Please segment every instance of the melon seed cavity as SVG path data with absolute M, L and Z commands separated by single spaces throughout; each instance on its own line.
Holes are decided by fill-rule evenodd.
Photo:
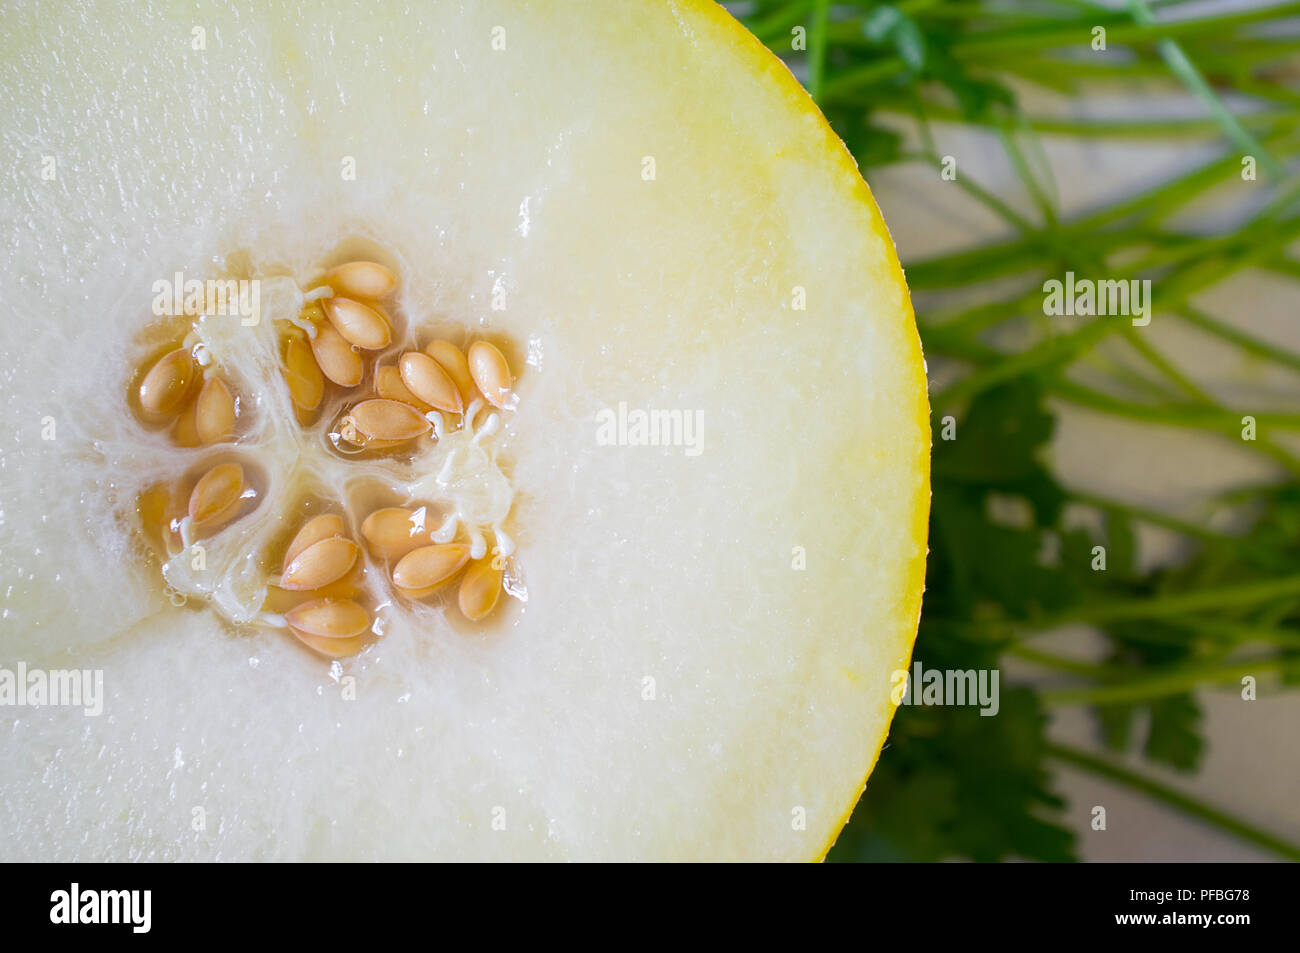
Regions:
M 170 586 L 169 567 L 195 562 L 201 548 L 222 541 L 263 540 L 259 561 L 267 567 L 263 602 L 242 624 L 274 627 L 325 659 L 354 657 L 377 638 L 379 613 L 417 612 L 423 604 L 479 624 L 495 612 L 512 572 L 515 544 L 505 527 L 514 494 L 487 447 L 516 403 L 515 380 L 503 351 L 482 338 L 460 346 L 444 337 L 421 336 L 418 315 L 403 316 L 391 300 L 399 285 L 398 273 L 378 262 L 357 260 L 334 265 L 302 289 L 299 313 L 277 321 L 276 380 L 247 381 L 247 367 L 223 367 L 194 322 L 173 345 L 153 354 L 137 371 L 129 399 L 141 426 L 179 453 L 193 455 L 185 479 L 151 485 L 136 504 L 142 532 L 158 556 Z M 280 407 L 307 439 L 318 437 L 336 466 L 345 470 L 364 461 L 366 478 L 385 473 L 383 492 L 395 505 L 362 507 L 346 499 L 282 500 L 272 511 L 302 514 L 273 544 L 266 544 L 258 515 L 265 507 L 264 484 L 251 479 L 244 463 L 256 463 L 257 446 L 243 440 L 255 423 L 247 416 Z M 280 389 L 282 400 L 255 401 L 257 387 Z M 215 460 L 207 455 L 226 444 Z

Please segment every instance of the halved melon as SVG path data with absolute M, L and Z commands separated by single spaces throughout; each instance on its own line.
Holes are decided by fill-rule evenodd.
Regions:
M 822 857 L 860 793 L 892 719 L 891 674 L 908 662 L 920 607 L 927 521 L 929 432 L 924 370 L 904 279 L 883 221 L 851 159 L 786 69 L 712 2 L 453 2 L 296 5 L 205 2 L 189 5 L 11 4 L 0 44 L 0 131 L 5 149 L 1 378 L 9 422 L 0 435 L 0 664 L 103 671 L 102 715 L 71 706 L 7 707 L 0 715 L 0 855 L 8 859 L 301 859 L 305 858 L 802 859 Z M 491 522 L 514 543 L 503 566 L 471 560 L 460 595 L 395 591 L 390 561 L 373 551 L 323 596 L 364 606 L 372 631 L 329 641 L 333 618 L 294 640 L 282 614 L 299 594 L 276 585 L 285 549 L 311 516 L 334 512 L 357 542 L 366 516 L 386 507 L 425 505 L 431 534 L 448 497 L 467 515 L 458 535 Z M 458 424 L 347 454 L 329 439 L 334 411 L 360 399 L 376 372 L 435 340 L 498 345 L 514 382 L 474 441 Z M 317 377 L 295 317 L 327 268 L 374 260 L 397 275 L 397 288 L 377 308 L 393 333 L 359 310 L 366 381 L 353 390 Z M 220 432 L 181 415 L 173 431 L 141 417 L 140 376 L 188 330 L 238 406 L 214 385 Z M 260 321 L 154 315 L 155 288 L 185 278 L 260 281 Z M 184 511 L 186 489 L 223 461 L 242 465 L 241 503 L 197 535 L 160 539 L 148 527 Z

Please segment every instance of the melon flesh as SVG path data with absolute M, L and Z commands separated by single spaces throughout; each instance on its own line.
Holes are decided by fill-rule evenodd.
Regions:
M 103 670 L 104 714 L 92 718 L 73 708 L 0 707 L 0 857 L 7 859 L 811 859 L 823 855 L 855 802 L 889 728 L 891 673 L 907 666 L 919 613 L 925 551 L 929 437 L 923 363 L 902 273 L 878 210 L 849 157 L 787 71 L 719 8 L 705 2 L 578 4 L 555 1 L 295 6 L 253 3 L 8 5 L 0 50 L 3 228 L 0 382 L 9 422 L 0 434 L 0 665 Z M 153 345 L 152 283 L 174 276 L 213 278 L 232 260 L 259 276 L 307 276 L 344 249 L 379 255 L 400 274 L 394 354 L 435 335 L 486 334 L 512 343 L 520 406 L 495 441 L 528 601 L 510 599 L 482 629 L 437 608 L 388 607 L 382 638 L 358 657 L 331 665 L 279 631 L 235 624 L 258 580 L 174 607 L 140 538 L 133 504 L 145 486 L 190 472 L 200 458 L 141 428 L 126 404 L 127 385 Z M 265 481 L 260 508 L 212 541 L 218 562 L 255 566 L 258 545 L 300 521 L 291 501 L 306 488 L 360 508 L 365 482 L 290 422 L 275 373 L 273 320 L 245 329 L 209 318 L 220 359 L 253 424 L 236 451 Z M 701 449 L 601 445 L 597 414 L 620 406 L 698 413 Z

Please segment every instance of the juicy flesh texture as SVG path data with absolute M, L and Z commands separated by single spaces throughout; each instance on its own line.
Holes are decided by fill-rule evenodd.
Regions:
M 925 547 L 928 435 L 923 366 L 896 252 L 852 163 L 783 68 L 710 3 L 618 2 L 603 13 L 567 2 L 376 4 L 296 15 L 288 5 L 204 3 L 193 14 L 106 5 L 10 5 L 0 46 L 0 138 L 15 161 L 0 168 L 10 254 L 1 262 L 0 383 L 12 416 L 0 439 L 0 664 L 103 670 L 103 715 L 67 708 L 0 708 L 0 855 L 10 859 L 241 858 L 809 858 L 821 855 L 856 798 L 892 718 L 889 674 L 906 665 L 916 628 Z M 150 352 L 154 281 L 219 276 L 221 263 L 305 278 L 318 263 L 372 255 L 401 274 L 395 340 L 488 335 L 515 342 L 518 407 L 497 439 L 508 489 L 528 600 L 503 606 L 480 630 L 437 608 L 391 611 L 374 646 L 334 667 L 281 633 L 230 626 L 200 598 L 173 607 L 134 535 L 133 500 L 151 482 L 192 472 L 198 458 L 141 429 L 126 406 L 126 381 Z M 350 502 L 353 536 L 367 511 L 397 502 L 302 438 L 255 345 L 262 333 L 225 317 L 212 333 L 229 345 L 224 369 L 263 425 L 240 449 L 262 494 L 258 515 L 237 521 L 287 541 L 306 514 L 288 502 L 310 496 Z M 620 406 L 697 413 L 701 449 L 600 445 L 597 413 Z

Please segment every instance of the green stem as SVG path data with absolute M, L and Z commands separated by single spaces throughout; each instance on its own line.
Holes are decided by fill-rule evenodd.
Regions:
M 1069 746 L 1051 743 L 1047 747 L 1047 753 L 1057 760 L 1115 782 L 1165 803 L 1181 812 L 1259 846 L 1291 861 L 1300 861 L 1300 848 L 1268 832 L 1253 826 L 1223 811 L 1196 800 L 1157 781 L 1139 774 L 1123 766 Z
M 1197 592 L 1147 597 L 1082 605 L 1037 622 L 1035 628 L 1044 630 L 1071 622 L 1100 623 L 1111 621 L 1160 618 L 1254 606 L 1277 599 L 1300 595 L 1300 574 L 1255 582 L 1202 589 Z
M 1157 49 L 1170 69 L 1196 97 L 1202 101 L 1227 138 L 1234 143 L 1243 154 L 1256 156 L 1260 164 L 1275 177 L 1281 175 L 1281 169 L 1277 162 L 1258 140 L 1247 131 L 1214 91 L 1177 41 L 1169 37 L 1158 40 Z M 1154 15 L 1144 0 L 1128 0 L 1129 8 L 1137 22 L 1145 27 L 1157 24 Z
M 1275 273 L 1280 274 L 1293 279 L 1300 279 L 1300 262 L 1294 261 L 1284 256 L 1280 256 L 1261 265 L 1263 267 Z
M 1170 139 L 1181 137 L 1197 138 L 1215 135 L 1222 130 L 1216 119 L 1078 119 L 1048 116 L 1024 116 L 1025 126 L 1038 133 L 1078 136 L 1087 138 Z M 1293 109 L 1254 111 L 1237 118 L 1237 122 L 1245 128 L 1275 133 L 1287 131 L 1294 128 L 1300 120 Z M 926 108 L 932 120 L 991 126 L 997 121 L 989 116 L 969 115 L 956 108 L 927 101 Z M 875 108 L 884 113 L 905 114 L 906 110 L 899 104 L 880 103 Z
M 1171 362 L 1135 327 L 1130 324 L 1122 325 L 1122 330 L 1129 344 L 1154 368 L 1196 402 L 1209 406 L 1216 406 L 1216 402 Z
M 1263 642 L 1285 648 L 1300 648 L 1300 632 L 1293 632 L 1279 629 L 1275 626 L 1265 626 L 1245 624 L 1216 618 L 1189 618 L 1184 620 L 1188 627 L 1205 633 L 1211 636 L 1222 636 L 1227 637 L 1238 643 Z
M 859 66 L 843 70 L 825 83 L 823 91 L 825 101 L 843 99 L 853 91 L 876 82 L 896 76 L 906 71 L 906 65 L 899 57 L 888 57 Z
M 1132 229 L 1118 235 L 1102 231 L 1106 226 L 1141 213 L 1147 221 L 1154 221 L 1164 214 L 1175 210 L 1240 171 L 1240 155 L 1229 153 L 1172 180 L 1062 226 L 1059 230 L 1059 240 L 1074 242 L 1091 239 L 1106 241 L 1114 251 L 1127 247 L 1134 240 L 1145 240 L 1143 229 Z M 951 287 L 1010 273 L 1011 269 L 1045 264 L 1047 257 L 1032 254 L 1046 245 L 1040 233 L 967 251 L 952 253 L 908 264 L 909 284 L 915 289 Z M 1294 147 L 1294 135 L 1275 133 L 1266 137 L 1266 142 L 1279 149 Z
M 827 27 L 829 0 L 813 0 L 812 21 L 809 32 L 808 70 L 809 92 L 814 101 L 821 105 L 827 46 Z
M 1184 693 L 1200 685 L 1238 681 L 1242 678 L 1275 671 L 1283 665 L 1283 657 L 1271 655 L 1224 666 L 1216 660 L 1203 665 L 1174 667 L 1157 671 L 1150 675 L 1116 683 L 1043 691 L 1040 696 L 1044 704 L 1051 707 L 1091 704 L 1137 703 Z
M 1277 347 L 1231 327 L 1190 304 L 1185 304 L 1176 310 L 1180 317 L 1203 330 L 1229 341 L 1249 353 L 1275 362 L 1300 372 L 1300 355 Z
M 1036 232 L 1031 222 L 1018 213 L 994 194 L 977 183 L 968 176 L 958 174 L 954 181 L 957 186 L 978 200 L 1009 224 L 1018 230 L 1025 232 Z M 932 150 L 924 153 L 903 153 L 901 158 L 922 161 L 941 171 L 943 167 L 942 157 Z
M 1093 389 L 1061 377 L 1047 383 L 1047 389 L 1054 395 L 1078 404 L 1115 415 L 1201 430 L 1208 430 L 1235 435 L 1240 433 L 1246 412 L 1209 405 L 1187 403 L 1159 405 L 1135 403 Z M 1257 426 L 1279 429 L 1300 430 L 1300 413 L 1249 412 L 1255 418 Z
M 932 408 L 936 411 L 942 410 L 997 385 L 1030 373 L 1067 362 L 1078 356 L 1116 328 L 1116 321 L 1094 320 L 1079 330 L 1051 338 L 1022 352 L 1008 355 L 998 362 L 981 368 L 931 396 Z
M 1192 259 L 1162 278 L 1158 305 L 1163 311 L 1180 307 L 1190 295 L 1257 261 L 1270 259 L 1300 232 L 1300 217 L 1273 225 L 1265 239 L 1257 237 L 1261 222 L 1270 220 L 1271 211 L 1267 211 L 1233 233 L 1240 238 L 1240 247 L 1209 262 Z M 1103 336 L 1116 327 L 1115 321 L 1095 320 L 1079 330 L 1044 341 L 997 364 L 983 367 L 932 396 L 933 407 L 941 409 L 1026 373 L 1062 364 L 1086 352 Z M 1040 299 L 1038 292 L 1030 292 L 1009 307 L 1005 304 L 982 305 L 944 321 L 944 327 L 963 326 L 971 333 L 1020 313 Z M 1194 413 L 1214 413 L 1200 408 L 1189 408 L 1178 412 L 1178 419 L 1187 419 Z M 1266 414 L 1273 422 L 1286 420 L 1286 415 Z M 1272 451 L 1281 458 L 1286 453 L 1273 446 Z
M 1041 651 L 1020 643 L 1013 643 L 1006 647 L 1005 653 L 1036 665 L 1085 677 L 1104 680 L 1118 677 L 1126 671 L 1121 668 L 1092 664 Z
M 1210 35 L 1222 39 L 1232 27 L 1291 16 L 1300 13 L 1300 3 L 1292 2 L 1224 15 L 1147 24 L 1118 22 L 1106 27 L 1108 44 L 1152 43 L 1164 38 Z M 955 53 L 971 52 L 1001 56 L 1012 51 L 1029 50 L 1035 52 L 1052 47 L 1069 47 L 1088 48 L 1091 38 L 1091 30 L 1094 25 L 1104 25 L 1113 15 L 1098 9 L 1098 16 L 1082 18 L 1077 22 L 1060 26 L 1054 25 L 1039 29 L 1010 30 L 974 36 L 954 43 L 951 50 Z
M 749 28 L 762 42 L 780 55 L 787 54 L 791 51 L 791 30 L 800 23 L 807 11 L 807 2 L 793 2 L 786 4 L 760 19 L 750 19 L 746 21 Z M 784 43 L 784 48 L 777 48 L 778 42 Z
M 1117 513 L 1129 518 L 1174 531 L 1186 536 L 1217 544 L 1234 544 L 1247 542 L 1243 538 L 1207 529 L 1199 524 L 1186 521 L 1152 509 L 1137 506 L 1086 492 L 1075 492 L 1070 495 L 1073 501 L 1098 509 Z

